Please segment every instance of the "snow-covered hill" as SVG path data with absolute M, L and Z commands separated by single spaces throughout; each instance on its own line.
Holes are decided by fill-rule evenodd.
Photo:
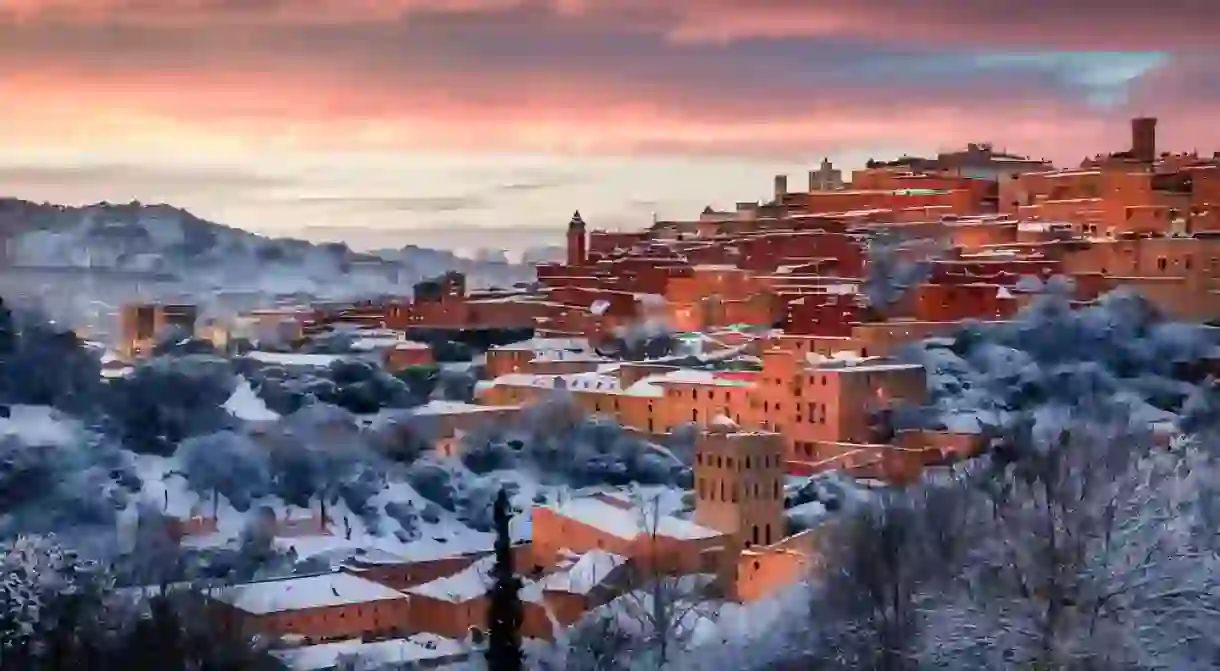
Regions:
M 48 290 L 57 295 L 45 298 L 47 303 L 72 304 L 64 318 L 98 309 L 88 301 L 110 304 L 135 294 L 186 297 L 208 302 L 220 296 L 241 296 L 250 301 L 277 294 L 307 294 L 321 298 L 340 299 L 383 294 L 408 295 L 415 282 L 453 269 L 468 274 L 468 286 L 506 286 L 532 278 L 528 267 L 495 260 L 472 261 L 449 252 L 412 246 L 372 253 L 356 253 L 341 242 L 316 244 L 301 240 L 269 238 L 204 220 L 184 210 L 166 204 L 99 204 L 75 207 L 0 199 L 0 231 L 7 237 L 8 267 L 0 273 L 0 292 L 42 294 Z

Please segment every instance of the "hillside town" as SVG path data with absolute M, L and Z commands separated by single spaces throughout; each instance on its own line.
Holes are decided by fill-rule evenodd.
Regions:
M 576 211 L 566 226 L 567 260 L 537 265 L 535 282 L 474 289 L 455 271 L 418 284 L 412 297 L 334 304 L 292 304 L 212 317 L 196 304 L 142 303 L 122 307 L 119 344 L 103 365 L 105 376 L 121 377 L 169 341 L 201 340 L 250 365 L 322 370 L 338 361 L 364 361 L 396 376 L 457 369 L 477 377 L 466 399 L 433 399 L 412 408 L 432 455 L 458 458 L 483 431 L 522 422 L 533 408 L 552 406 L 605 421 L 665 452 L 689 437 L 693 459 L 688 506 L 663 505 L 636 489 L 575 491 L 517 512 L 512 552 L 523 581 L 523 637 L 548 642 L 586 615 L 660 576 L 703 580 L 706 598 L 745 607 L 775 597 L 820 567 L 819 538 L 835 516 L 794 533 L 784 516 L 794 487 L 830 473 L 876 488 L 899 488 L 944 465 L 967 461 L 991 448 L 988 422 L 974 410 L 911 418 L 928 403 L 931 376 L 925 365 L 899 355 L 907 346 L 952 338 L 964 325 L 1006 323 L 1048 293 L 1065 294 L 1081 310 L 1114 291 L 1134 291 L 1170 319 L 1205 323 L 1220 316 L 1220 157 L 1159 152 L 1155 118 L 1132 119 L 1130 146 L 1064 170 L 981 143 L 936 157 L 874 161 L 846 176 L 825 159 L 796 190 L 779 174 L 768 197 L 628 231 L 602 231 Z M 495 558 L 490 543 L 453 543 L 400 554 L 380 548 L 345 548 L 344 524 L 319 503 L 301 517 L 273 511 L 268 528 L 283 543 L 342 555 L 331 570 L 232 585 L 200 595 L 231 631 L 277 638 L 276 657 L 298 671 L 335 668 L 346 654 L 419 669 L 461 664 L 484 634 Z M 225 527 L 205 498 L 173 506 L 182 543 L 207 543 Z M 278 419 L 247 385 L 229 400 L 244 418 L 272 425 Z M 1178 427 L 1150 417 L 1151 427 L 1168 445 Z M 1180 363 L 1211 370 L 1220 356 Z

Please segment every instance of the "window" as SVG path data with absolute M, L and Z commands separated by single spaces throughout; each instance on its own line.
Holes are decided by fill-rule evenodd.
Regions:
M 759 538 L 760 534 L 758 525 L 754 525 L 752 530 L 752 534 L 753 544 L 758 544 L 760 539 Z
M 765 543 L 769 546 L 772 542 L 772 537 L 771 526 L 769 523 L 765 525 Z
M 752 466 L 752 461 L 751 459 L 748 455 L 745 460 L 745 468 L 749 470 Z
M 703 456 L 701 453 L 696 455 L 697 464 L 699 465 L 703 465 Z
M 1158 257 L 1157 263 L 1158 269 L 1162 271 L 1166 270 L 1167 266 L 1167 261 L 1165 257 Z
M 732 470 L 734 463 L 732 457 L 728 457 L 727 459 L 726 457 L 727 467 Z

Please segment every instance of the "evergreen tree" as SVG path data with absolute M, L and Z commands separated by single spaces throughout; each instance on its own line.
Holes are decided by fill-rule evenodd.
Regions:
M 495 501 L 493 517 L 496 534 L 495 551 L 496 561 L 492 571 L 494 583 L 490 597 L 488 620 L 488 645 L 486 656 L 490 671 L 520 671 L 523 667 L 520 630 L 523 618 L 523 611 L 519 593 L 522 586 L 521 580 L 515 572 L 509 531 L 510 509 L 509 499 L 505 490 L 501 489 Z

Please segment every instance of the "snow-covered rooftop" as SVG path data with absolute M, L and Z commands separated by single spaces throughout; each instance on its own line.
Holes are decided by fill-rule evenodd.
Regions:
M 458 573 L 407 589 L 408 593 L 451 603 L 461 603 L 484 597 L 494 582 L 491 573 L 497 558 L 492 554 L 480 559 Z M 519 594 L 523 601 L 536 602 L 541 601 L 541 589 L 537 583 L 526 583 Z
M 582 497 L 547 506 L 555 514 L 624 539 L 631 540 L 641 535 L 656 535 L 675 539 L 690 540 L 712 538 L 723 535 L 719 532 L 699 525 L 689 521 L 670 516 L 662 515 L 657 519 L 652 519 L 640 511 L 621 508 L 594 497 Z
M 326 367 L 336 361 L 346 358 L 340 355 L 321 354 L 287 353 L 259 351 L 246 352 L 246 357 L 262 363 L 295 367 Z
M 613 572 L 628 561 L 625 557 L 600 550 L 593 550 L 586 553 L 569 566 L 545 577 L 541 582 L 541 586 L 544 591 L 563 592 L 575 594 L 587 594 L 596 587 L 604 583 Z
M 462 644 L 454 640 L 428 633 L 419 633 L 404 639 L 395 639 L 373 642 L 366 642 L 359 640 L 344 641 L 275 651 L 271 653 L 292 671 L 320 671 L 326 669 L 337 669 L 345 658 L 355 657 L 367 665 L 359 668 L 398 668 L 402 665 L 413 665 L 425 662 L 462 656 L 468 652 Z
M 550 350 L 569 350 L 588 351 L 592 349 L 588 339 L 583 337 L 571 338 L 545 338 L 539 337 L 523 341 L 494 347 L 493 350 L 505 350 L 543 352 Z
M 422 416 L 451 415 L 477 413 L 496 411 L 508 411 L 520 409 L 520 406 L 511 405 L 507 406 L 495 406 L 471 404 L 457 401 L 439 400 L 432 400 L 425 404 L 412 408 L 409 414 Z
M 214 598 L 244 612 L 252 614 L 262 614 L 381 601 L 407 599 L 403 593 L 380 584 L 342 572 L 264 581 L 234 586 L 217 593 Z

